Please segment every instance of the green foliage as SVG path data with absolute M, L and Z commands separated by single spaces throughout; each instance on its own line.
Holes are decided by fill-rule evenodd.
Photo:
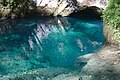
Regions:
M 7 0 L 6 2 L 8 3 L 6 7 L 10 9 L 11 9 L 15 6 L 16 2 L 15 4 L 14 0 Z
M 1 5 L 5 8 L 8 9 L 12 9 L 16 4 L 17 3 L 13 0 L 1 0 L 2 2 L 0 4 Z
M 29 0 L 1 0 L 0 3 L 0 4 L 4 6 L 4 7 L 9 6 L 9 8 L 11 8 L 20 4 L 27 3 L 29 3 Z
M 106 11 L 105 9 L 103 13 L 103 18 L 106 24 L 110 25 L 120 30 L 120 0 L 109 0 L 109 3 L 107 9 L 106 7 Z
M 6 18 L 6 16 L 9 17 L 13 18 L 16 17 L 23 17 L 27 15 L 30 11 L 29 10 L 29 6 L 31 5 L 30 0 L 0 0 L 0 17 L 5 15 L 3 14 L 6 13 L 5 16 Z

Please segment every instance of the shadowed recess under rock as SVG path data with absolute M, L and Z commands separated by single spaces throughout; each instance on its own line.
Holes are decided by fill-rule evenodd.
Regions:
M 103 19 L 101 18 L 102 14 L 102 9 L 98 8 L 94 6 L 90 6 L 92 7 L 88 7 L 82 10 L 75 12 L 74 12 L 69 15 L 71 17 L 83 19 L 89 19 L 87 18 L 92 19 Z

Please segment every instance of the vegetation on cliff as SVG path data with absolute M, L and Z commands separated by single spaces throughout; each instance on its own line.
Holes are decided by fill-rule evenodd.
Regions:
M 120 28 L 120 0 L 109 0 L 109 5 L 108 6 L 105 10 L 103 14 L 104 14 L 103 17 L 103 18 L 106 23 L 107 24 L 112 26 L 116 28 Z
M 29 9 L 31 5 L 29 0 L 0 0 L 0 9 L 1 17 L 8 17 L 6 18 L 11 17 L 19 17 L 24 16 L 31 10 Z
M 106 38 L 106 39 L 109 43 L 118 45 L 119 47 L 120 43 L 120 0 L 109 0 L 109 2 L 108 7 L 104 10 L 103 15 L 103 19 L 105 23 L 104 30 L 104 34 Z

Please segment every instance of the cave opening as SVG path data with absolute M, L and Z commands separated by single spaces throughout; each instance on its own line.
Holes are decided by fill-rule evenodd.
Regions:
M 82 19 L 102 19 L 101 15 L 102 17 L 102 9 L 99 8 L 94 6 L 90 6 L 92 7 L 86 7 L 85 9 L 71 13 L 69 16 L 70 17 Z

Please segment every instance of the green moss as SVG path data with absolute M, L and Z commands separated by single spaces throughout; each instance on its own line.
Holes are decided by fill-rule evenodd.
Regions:
M 120 30 L 120 0 L 109 0 L 109 2 L 108 7 L 104 10 L 103 14 L 103 18 L 105 23 L 114 27 L 119 30 Z

